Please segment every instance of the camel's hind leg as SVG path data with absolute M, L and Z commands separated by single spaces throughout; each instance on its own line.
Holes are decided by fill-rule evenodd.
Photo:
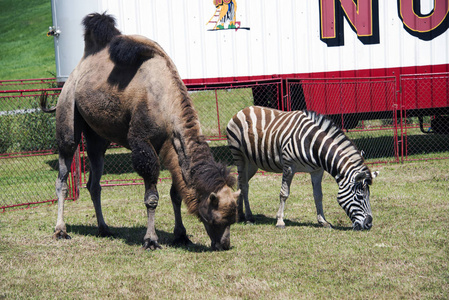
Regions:
M 145 187 L 145 191 L 144 202 L 147 209 L 147 214 L 148 218 L 147 223 L 147 231 L 144 238 L 143 249 L 154 249 L 161 248 L 158 242 L 158 237 L 155 230 L 155 213 L 158 203 L 159 197 L 157 189 L 157 184 L 159 176 L 160 165 L 159 158 L 153 146 L 142 139 L 135 137 L 130 137 L 129 142 L 132 153 L 132 160 L 133 166 L 137 173 L 144 179 Z
M 54 235 L 53 237 L 58 239 L 62 238 L 71 239 L 67 232 L 64 220 L 64 202 L 67 195 L 67 180 L 74 154 L 81 138 L 81 129 L 83 125 L 83 121 L 76 110 L 73 104 L 69 102 L 73 99 L 65 94 L 61 94 L 59 101 L 64 104 L 59 106 L 56 113 L 56 120 L 57 124 L 56 129 L 56 137 L 58 145 L 59 159 L 59 171 L 55 186 L 56 186 L 56 194 L 58 201 L 58 215 Z
M 59 152 L 59 171 L 55 186 L 58 203 L 58 213 L 57 220 L 54 233 L 53 238 L 57 239 L 61 239 L 63 238 L 68 239 L 72 238 L 67 234 L 66 226 L 64 220 L 64 202 L 67 195 L 68 188 L 67 183 L 67 179 L 69 174 L 74 152 L 75 152 L 76 148 L 69 153 L 65 152 Z
M 101 188 L 100 181 L 103 173 L 104 163 L 104 154 L 110 142 L 102 138 L 87 126 L 84 132 L 86 137 L 88 158 L 90 162 L 90 167 L 89 178 L 87 184 L 87 189 L 89 190 L 96 214 L 98 226 L 99 236 L 110 236 L 112 235 L 104 219 L 101 206 Z

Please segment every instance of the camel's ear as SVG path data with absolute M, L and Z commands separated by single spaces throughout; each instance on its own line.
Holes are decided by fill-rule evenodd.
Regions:
M 213 192 L 214 193 L 211 193 L 209 197 L 210 201 L 210 204 L 215 207 L 218 207 L 219 202 L 219 198 L 217 194 Z
M 359 172 L 355 177 L 355 179 L 354 177 L 355 182 L 359 182 L 365 179 L 367 175 L 365 172 Z

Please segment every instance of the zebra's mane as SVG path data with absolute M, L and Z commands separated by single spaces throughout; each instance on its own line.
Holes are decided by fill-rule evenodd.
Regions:
M 319 128 L 328 133 L 332 135 L 335 135 L 335 138 L 342 136 L 349 140 L 345 135 L 341 129 L 337 126 L 335 124 L 332 120 L 324 116 L 313 111 L 304 111 L 308 118 L 312 120 Z M 357 147 L 354 145 L 353 143 L 354 147 Z
M 312 111 L 304 111 L 307 117 L 313 121 L 320 129 L 327 133 L 327 135 L 332 137 L 332 139 L 340 145 L 343 150 L 341 154 L 343 156 L 347 156 L 349 160 L 357 164 L 357 165 L 364 166 L 364 159 L 361 153 L 356 146 L 344 133 L 339 127 L 335 125 L 333 121 L 325 116 Z M 370 170 L 365 166 L 368 171 Z

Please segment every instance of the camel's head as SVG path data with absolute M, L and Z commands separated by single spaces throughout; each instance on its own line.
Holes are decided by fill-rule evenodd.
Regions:
M 208 198 L 201 202 L 198 209 L 199 216 L 204 225 L 211 240 L 211 246 L 213 250 L 226 250 L 230 249 L 230 226 L 237 221 L 237 198 L 241 191 L 234 192 L 230 186 L 226 185 L 215 193 L 211 193 Z

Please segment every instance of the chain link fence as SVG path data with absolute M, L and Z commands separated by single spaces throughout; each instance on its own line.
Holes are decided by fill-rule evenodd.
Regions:
M 198 113 L 203 133 L 206 137 L 216 160 L 232 165 L 232 156 L 227 146 L 226 135 L 226 126 L 231 117 L 242 108 L 252 105 L 260 105 L 283 110 L 309 109 L 330 117 L 364 153 L 369 164 L 394 163 L 418 159 L 428 159 L 449 158 L 448 119 L 449 111 L 449 74 L 435 74 L 433 75 L 374 78 L 304 79 L 275 79 L 271 80 L 225 83 L 203 86 L 188 85 L 189 92 Z M 60 91 L 53 79 L 18 81 L 0 81 L 0 209 L 4 211 L 8 209 L 55 201 L 54 183 L 58 172 L 58 160 L 55 142 L 55 114 L 45 114 L 40 111 L 38 103 L 42 90 L 48 91 L 51 106 L 56 103 Z M 106 155 L 102 186 L 118 186 L 143 185 L 142 181 L 132 168 L 130 150 L 112 144 Z M 69 182 L 69 199 L 76 199 L 79 190 L 87 181 L 89 165 L 84 143 L 80 144 L 79 157 L 75 157 Z M 169 180 L 170 174 L 162 167 L 160 181 Z
M 399 101 L 402 115 L 401 132 L 401 137 L 399 147 L 404 160 L 421 160 L 426 159 L 449 158 L 449 73 L 441 74 L 429 74 L 400 76 L 401 93 Z
M 264 104 L 268 104 L 278 109 L 278 99 L 282 89 L 281 84 L 281 80 L 272 80 L 270 81 L 260 81 L 256 83 L 236 84 L 224 84 L 208 85 L 207 87 L 199 86 L 188 86 L 189 93 L 199 117 L 203 134 L 207 139 L 215 160 L 223 162 L 232 166 L 232 155 L 227 146 L 226 133 L 226 127 L 228 122 L 236 112 L 255 103 Z M 106 154 L 104 174 L 102 178 L 102 186 L 111 186 L 143 184 L 143 180 L 136 174 L 132 168 L 131 155 L 130 150 L 112 145 Z M 88 178 L 89 164 L 86 151 L 81 152 L 83 174 L 82 175 L 82 183 L 86 185 Z M 161 180 L 169 179 L 170 175 L 164 168 L 162 163 L 162 168 L 160 176 Z
M 359 150 L 363 150 L 366 160 L 371 163 L 399 162 L 400 158 L 397 146 L 398 142 L 398 126 L 396 98 L 396 82 L 395 77 L 381 77 L 377 78 L 352 78 L 287 80 L 288 99 L 285 106 L 291 109 L 307 109 L 326 115 L 339 127 L 343 129 L 348 137 L 355 143 Z
M 36 80 L 4 81 L 0 82 L 0 208 L 3 212 L 8 208 L 20 207 L 24 205 L 28 207 L 43 203 L 55 201 L 55 189 L 54 185 L 58 172 L 58 159 L 56 154 L 55 127 L 55 114 L 45 114 L 40 111 L 38 100 L 43 90 L 47 90 L 49 102 L 54 105 L 58 98 L 60 89 L 56 87 L 54 79 L 40 79 Z M 70 186 L 69 193 L 69 199 L 76 199 L 76 192 L 72 188 L 73 176 L 69 181 Z

